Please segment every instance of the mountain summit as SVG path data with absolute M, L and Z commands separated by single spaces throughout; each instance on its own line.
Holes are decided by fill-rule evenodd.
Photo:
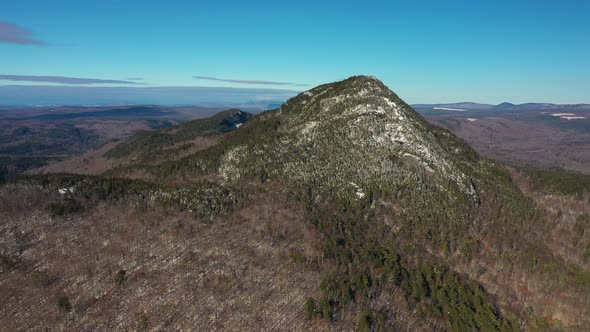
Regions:
M 284 181 L 317 191 L 330 190 L 355 200 L 370 195 L 373 190 L 393 192 L 426 184 L 452 200 L 466 200 L 472 204 L 478 205 L 489 183 L 496 189 L 511 191 L 505 178 L 493 176 L 502 173 L 493 163 L 482 159 L 467 145 L 447 130 L 430 124 L 419 114 L 379 80 L 371 76 L 354 76 L 342 81 L 321 85 L 290 99 L 278 109 L 262 113 L 254 117 L 238 110 L 228 110 L 208 119 L 201 119 L 161 131 L 144 133 L 107 151 L 103 156 L 118 160 L 111 164 L 120 165 L 107 173 L 113 176 L 132 176 L 148 173 L 159 179 L 172 178 L 180 179 L 220 178 L 227 183 L 234 183 L 242 178 L 254 177 L 259 179 Z
M 429 124 L 413 109 L 375 77 L 365 76 L 355 76 L 342 81 L 323 85 L 304 92 L 289 100 L 277 110 L 262 115 L 247 125 L 245 129 L 263 125 L 270 129 L 230 148 L 221 161 L 220 172 L 226 180 L 234 180 L 244 175 L 254 174 L 271 179 L 287 179 L 300 183 L 328 188 L 363 197 L 368 187 L 398 187 L 410 182 L 421 181 L 425 178 L 436 179 L 450 192 L 467 194 L 473 202 L 479 201 L 473 183 L 479 181 L 485 168 L 490 166 L 488 162 L 480 160 L 472 149 L 448 131 Z

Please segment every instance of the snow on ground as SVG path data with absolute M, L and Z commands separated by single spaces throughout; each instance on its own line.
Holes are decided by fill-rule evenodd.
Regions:
M 578 116 L 562 116 L 559 118 L 564 119 L 571 120 L 582 119 L 586 119 L 586 117 Z
M 350 184 L 354 186 L 356 190 L 356 193 L 355 193 L 358 199 L 361 199 L 365 197 L 365 193 L 362 191 L 360 187 L 353 182 L 350 182 Z
M 72 193 L 74 192 L 74 188 L 72 187 L 68 188 L 62 188 L 58 189 L 59 194 L 64 195 L 68 193 Z
M 397 104 L 394 102 L 388 99 L 385 99 L 386 102 L 388 106 L 392 107 L 397 108 Z
M 559 117 L 561 119 L 571 120 L 586 119 L 586 117 L 578 116 L 573 113 L 552 113 L 551 116 Z
M 468 110 L 464 109 L 452 108 L 442 107 L 433 107 L 434 110 L 440 110 L 455 111 L 464 112 Z

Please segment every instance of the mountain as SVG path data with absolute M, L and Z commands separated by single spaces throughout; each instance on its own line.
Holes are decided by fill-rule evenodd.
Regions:
M 516 107 L 516 105 L 508 102 L 504 102 L 492 107 L 496 109 L 501 109 L 512 108 Z
M 172 128 L 167 130 L 151 132 L 150 131 L 142 133 L 135 137 L 131 141 L 122 143 L 112 150 L 111 150 L 104 156 L 117 158 L 132 153 L 139 153 L 143 152 L 145 158 L 154 159 L 150 154 L 173 150 L 180 145 L 186 144 L 198 137 L 206 137 L 235 130 L 252 118 L 252 114 L 235 109 L 231 109 L 216 114 L 210 118 L 194 120 Z
M 105 173 L 114 167 L 142 163 L 153 165 L 163 161 L 177 159 L 213 145 L 219 141 L 217 135 L 235 130 L 252 118 L 253 114 L 239 110 L 231 109 L 216 114 L 208 118 L 193 120 L 173 127 L 155 131 L 143 131 L 126 141 L 122 140 L 109 142 L 97 149 L 72 158 L 43 167 L 34 171 L 36 173 L 64 173 L 64 172 L 93 175 Z
M 590 327 L 588 301 L 590 277 L 588 265 L 579 250 L 590 243 L 578 235 L 587 232 L 586 217 L 581 215 L 578 226 L 558 229 L 561 239 L 576 239 L 573 253 L 553 249 L 548 234 L 555 234 L 553 213 L 549 215 L 519 189 L 514 176 L 494 162 L 484 159 L 449 131 L 430 124 L 377 78 L 359 75 L 342 81 L 319 86 L 293 97 L 277 109 L 253 116 L 235 109 L 210 118 L 136 136 L 100 153 L 113 165 L 96 176 L 42 175 L 17 179 L 1 188 L 0 212 L 7 216 L 8 249 L 3 251 L 4 283 L 14 299 L 0 313 L 21 312 L 16 321 L 32 329 L 48 322 L 57 327 L 107 327 L 116 315 L 119 329 L 180 328 L 233 330 L 266 329 L 322 330 L 467 330 L 504 331 L 564 327 L 579 331 Z M 68 321 L 57 315 L 26 320 L 34 303 L 58 306 Z M 76 250 L 62 250 L 63 239 Z
M 289 100 L 277 111 L 262 115 L 252 125 L 272 127 L 263 133 L 234 146 L 227 146 L 228 150 L 220 160 L 220 173 L 227 180 L 253 175 L 271 179 L 285 179 L 308 186 L 313 184 L 354 195 L 360 195 L 374 185 L 395 187 L 406 181 L 411 181 L 422 173 L 445 182 L 452 182 L 452 189 L 468 193 L 472 180 L 480 177 L 479 173 L 486 172 L 487 164 L 479 161 L 472 150 L 448 132 L 432 126 L 378 80 L 371 77 L 354 77 L 345 81 L 317 87 Z M 474 195 L 471 199 L 478 200 Z
M 374 184 L 393 186 L 422 173 L 445 182 L 453 181 L 452 191 L 468 192 L 473 182 L 487 171 L 488 162 L 479 160 L 474 151 L 447 131 L 428 124 L 423 118 L 379 81 L 371 77 L 354 77 L 345 81 L 317 87 L 289 100 L 280 109 L 261 114 L 241 130 L 207 151 L 200 152 L 174 163 L 168 163 L 157 169 L 150 170 L 160 176 L 216 172 L 230 182 L 244 176 L 254 176 L 266 179 L 286 179 L 303 185 L 311 183 L 352 194 Z M 136 146 L 149 149 L 152 144 L 147 142 L 161 135 L 156 132 L 147 134 L 150 138 L 139 137 L 107 153 L 106 156 L 117 158 L 121 149 L 134 151 Z M 174 168 L 174 174 L 168 173 L 166 167 Z

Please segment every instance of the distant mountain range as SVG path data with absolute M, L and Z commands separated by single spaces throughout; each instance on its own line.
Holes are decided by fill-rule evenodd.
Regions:
M 423 110 L 431 109 L 436 110 L 466 111 L 489 110 L 552 110 L 590 110 L 590 104 L 563 104 L 541 103 L 531 103 L 515 104 L 507 102 L 504 102 L 497 105 L 476 103 L 472 102 L 460 102 L 456 103 L 428 104 L 416 104 L 410 105 L 416 109 Z

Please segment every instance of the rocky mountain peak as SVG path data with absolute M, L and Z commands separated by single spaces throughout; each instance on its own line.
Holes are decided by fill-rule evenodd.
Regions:
M 304 92 L 286 102 L 278 111 L 268 113 L 263 121 L 272 122 L 276 131 L 264 133 L 248 143 L 238 145 L 227 154 L 222 163 L 220 170 L 225 179 L 239 178 L 242 174 L 263 172 L 265 177 L 293 180 L 297 182 L 313 182 L 321 185 L 340 189 L 360 196 L 364 187 L 377 183 L 395 187 L 406 181 L 420 181 L 425 177 L 439 178 L 444 183 L 454 183 L 455 188 L 471 196 L 470 178 L 478 158 L 471 149 L 449 132 L 429 124 L 413 109 L 375 77 L 365 76 L 355 76 L 345 80 L 319 86 Z

